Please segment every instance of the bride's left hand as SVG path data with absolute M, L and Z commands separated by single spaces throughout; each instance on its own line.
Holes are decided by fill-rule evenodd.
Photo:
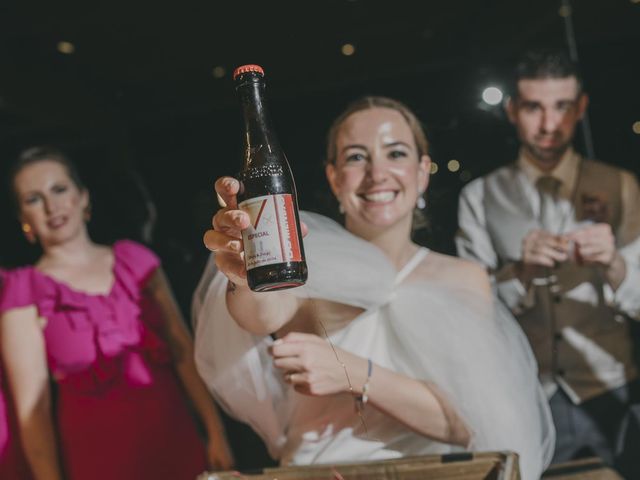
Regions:
M 290 384 L 300 393 L 315 396 L 329 395 L 344 392 L 359 393 L 355 391 L 354 379 L 357 375 L 351 369 L 357 369 L 362 360 L 365 364 L 362 368 L 366 373 L 366 361 L 356 356 L 336 347 L 335 352 L 328 340 L 323 339 L 317 335 L 293 332 L 275 341 L 270 350 L 275 366 L 283 372 L 285 381 Z M 350 388 L 350 381 L 354 388 Z

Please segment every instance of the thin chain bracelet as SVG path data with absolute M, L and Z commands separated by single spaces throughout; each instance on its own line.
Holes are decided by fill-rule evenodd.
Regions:
M 356 397 L 356 407 L 357 411 L 361 413 L 364 409 L 365 406 L 368 401 L 369 392 L 370 388 L 370 381 L 372 374 L 372 370 L 373 364 L 370 358 L 367 359 L 368 364 L 367 377 L 365 382 L 362 388 L 362 394 Z

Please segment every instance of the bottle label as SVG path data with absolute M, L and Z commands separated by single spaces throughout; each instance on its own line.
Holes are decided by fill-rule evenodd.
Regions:
M 242 232 L 244 247 L 246 269 L 249 270 L 261 266 L 280 263 L 302 261 L 301 252 L 297 229 L 292 194 L 278 194 L 251 198 L 239 204 L 239 208 L 249 214 L 251 225 Z

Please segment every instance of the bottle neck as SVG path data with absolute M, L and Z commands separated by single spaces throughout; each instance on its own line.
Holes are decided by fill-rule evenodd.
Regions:
M 258 79 L 249 79 L 237 87 L 242 106 L 244 118 L 247 149 L 253 151 L 264 148 L 270 152 L 279 147 L 274 130 L 273 130 L 264 99 L 264 84 Z M 251 152 L 247 151 L 247 159 Z

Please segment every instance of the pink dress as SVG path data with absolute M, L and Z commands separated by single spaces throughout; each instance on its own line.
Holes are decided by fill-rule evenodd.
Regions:
M 114 284 L 107 295 L 91 295 L 75 290 L 32 267 L 19 268 L 8 273 L 0 299 L 0 311 L 35 304 L 47 324 L 43 327 L 49 371 L 56 385 L 55 413 L 61 455 L 66 477 L 70 480 L 136 480 L 153 479 L 192 480 L 206 468 L 205 449 L 178 378 L 172 366 L 170 351 L 161 334 L 163 320 L 161 312 L 152 300 L 143 292 L 144 286 L 159 265 L 157 257 L 146 248 L 132 241 L 122 240 L 114 245 Z

